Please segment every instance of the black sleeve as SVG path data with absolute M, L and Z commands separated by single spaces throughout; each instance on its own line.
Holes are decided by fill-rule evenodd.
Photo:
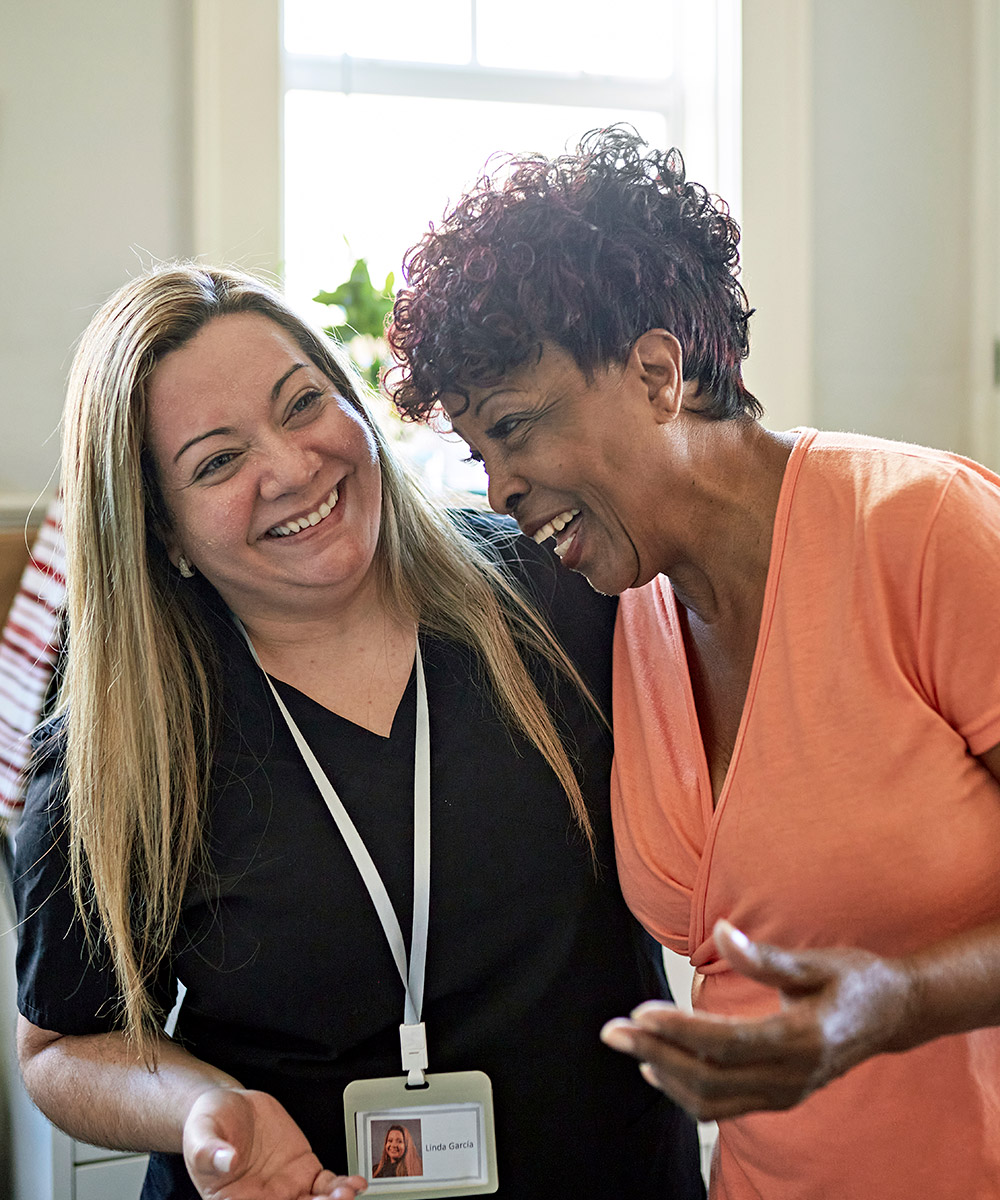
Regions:
M 611 705 L 612 645 L 617 599 L 596 592 L 583 576 L 566 570 L 549 547 L 538 545 L 520 533 L 513 519 L 471 510 L 463 510 L 455 514 L 457 520 L 492 558 L 501 563 L 544 618 L 610 718 Z
M 66 827 L 63 741 L 58 721 L 43 727 L 34 737 L 35 750 L 26 790 L 24 814 L 16 832 L 13 884 L 18 922 L 17 974 L 18 982 L 17 1001 L 20 1012 L 36 1026 L 64 1034 L 89 1034 L 107 1032 L 118 1026 L 118 995 L 106 941 L 95 931 L 88 946 L 83 923 L 75 907 L 69 877 L 68 832 Z M 161 979 L 153 989 L 160 1008 L 170 1003 Z

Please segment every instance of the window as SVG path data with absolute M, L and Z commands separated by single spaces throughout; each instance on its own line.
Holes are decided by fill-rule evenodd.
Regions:
M 620 121 L 630 122 L 654 147 L 681 146 L 690 175 L 739 206 L 739 0 L 615 0 L 614 5 L 581 0 L 569 10 L 561 0 L 387 0 L 376 6 L 329 0 L 284 0 L 284 271 L 287 296 L 311 320 L 329 321 L 329 311 L 310 301 L 319 290 L 334 288 L 348 277 L 355 259 L 365 258 L 376 286 L 391 272 L 399 284 L 403 253 L 476 178 L 490 153 L 536 150 L 552 155 L 574 145 L 586 130 Z

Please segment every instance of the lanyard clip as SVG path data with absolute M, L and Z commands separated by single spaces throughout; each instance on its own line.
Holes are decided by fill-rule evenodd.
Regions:
M 417 1024 L 401 1024 L 399 1028 L 401 1049 L 402 1069 L 407 1075 L 407 1087 L 422 1087 L 425 1083 L 423 1071 L 428 1064 L 425 1024 L 421 1022 Z

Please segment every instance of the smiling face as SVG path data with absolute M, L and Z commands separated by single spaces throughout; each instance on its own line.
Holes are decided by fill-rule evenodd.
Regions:
M 660 570 L 657 531 L 658 494 L 655 461 L 663 442 L 658 433 L 663 422 L 662 373 L 651 376 L 637 349 L 624 367 L 599 368 L 589 382 L 568 353 L 546 342 L 537 362 L 527 363 L 494 387 L 472 389 L 467 407 L 464 398 L 445 399 L 455 429 L 487 467 L 490 504 L 497 512 L 514 514 L 523 532 L 540 542 L 549 541 L 565 567 L 583 573 L 597 591 L 613 595 L 648 581 Z M 678 357 L 671 395 L 676 401 L 681 390 Z
M 385 1151 L 390 1161 L 396 1162 L 402 1158 L 405 1151 L 405 1141 L 403 1133 L 399 1130 L 395 1129 L 390 1129 L 386 1136 L 385 1147 Z
M 381 483 L 375 443 L 361 416 L 281 327 L 257 313 L 215 317 L 182 347 L 167 354 L 155 369 L 148 384 L 146 437 L 171 525 L 167 550 L 175 566 L 181 554 L 213 584 L 233 611 L 243 619 L 316 614 L 374 588 L 373 560 L 380 527 Z

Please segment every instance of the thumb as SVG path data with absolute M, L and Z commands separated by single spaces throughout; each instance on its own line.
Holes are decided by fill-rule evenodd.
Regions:
M 740 930 L 725 919 L 718 919 L 713 928 L 713 934 L 718 952 L 732 968 L 748 978 L 777 989 L 788 995 L 800 996 L 817 991 L 827 982 L 828 974 L 815 963 L 793 952 L 764 943 L 753 942 Z
M 236 1151 L 234 1147 L 218 1135 L 215 1122 L 208 1113 L 194 1114 L 189 1120 L 185 1138 L 188 1148 L 189 1159 L 196 1170 L 203 1176 L 226 1176 L 232 1171 L 236 1156 Z
M 211 1151 L 211 1167 L 220 1175 L 226 1175 L 231 1172 L 235 1159 L 235 1148 L 225 1143 L 219 1143 Z

